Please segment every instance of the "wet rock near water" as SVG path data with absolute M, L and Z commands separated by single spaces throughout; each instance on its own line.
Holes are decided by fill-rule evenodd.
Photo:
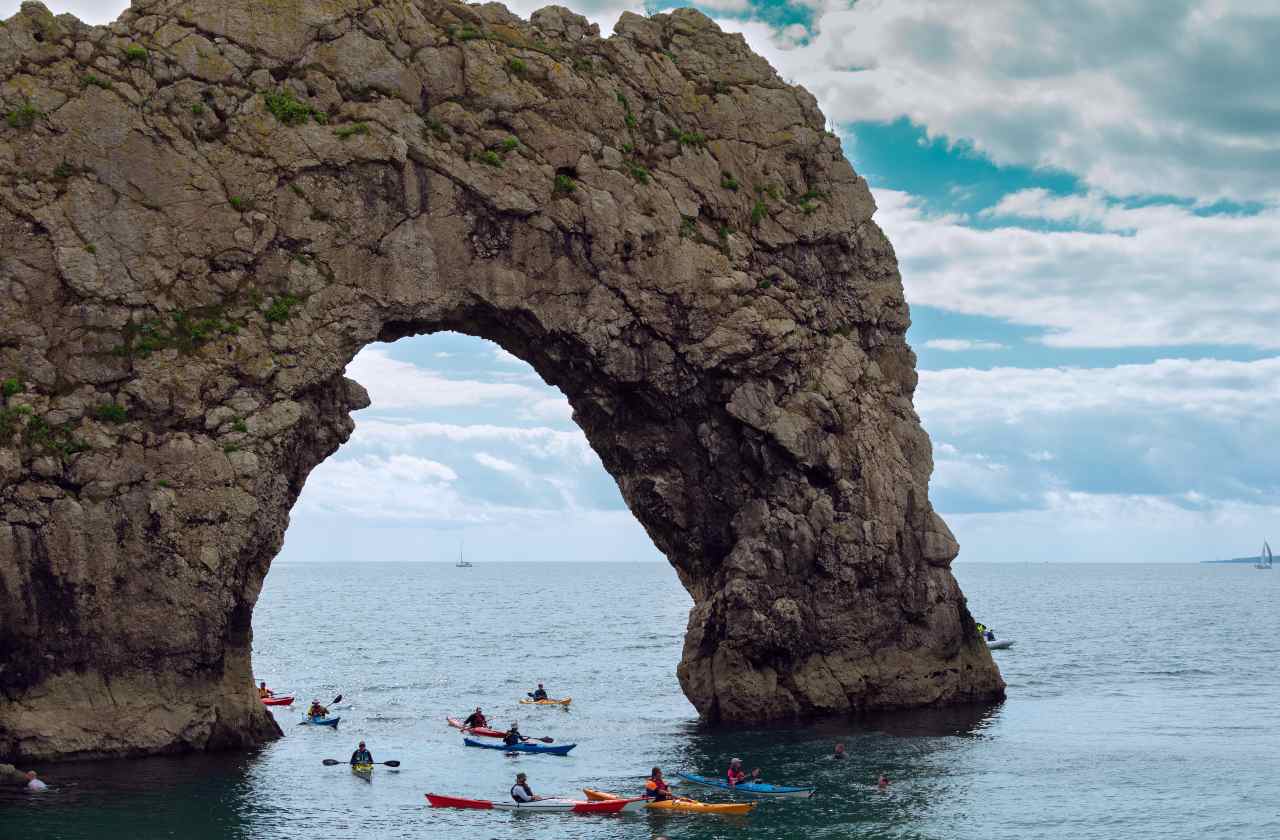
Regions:
M 367 394 L 342 371 L 367 343 L 448 328 L 496 341 L 560 388 L 626 501 L 694 598 L 679 678 L 688 697 L 709 722 L 745 722 L 996 698 L 1004 687 L 948 567 L 959 547 L 928 501 L 931 447 L 912 407 L 915 358 L 903 339 L 909 318 L 892 248 L 873 220 L 874 202 L 808 93 L 786 83 L 742 41 L 693 10 L 621 19 L 612 38 L 566 8 L 545 7 L 525 22 L 495 3 L 476 7 L 442 0 L 137 0 L 114 25 L 93 28 L 29 2 L 0 28 L 0 756 L 67 758 L 245 747 L 280 733 L 251 690 L 251 611 L 307 473 L 348 439 Z

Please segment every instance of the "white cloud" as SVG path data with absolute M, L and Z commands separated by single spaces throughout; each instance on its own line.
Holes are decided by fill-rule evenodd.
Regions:
M 362 384 L 369 392 L 374 408 L 381 410 L 469 406 L 508 401 L 536 402 L 545 398 L 541 390 L 518 384 L 447 378 L 429 369 L 391 358 L 387 349 L 371 346 L 362 350 L 348 366 L 346 375 Z
M 474 460 L 482 465 L 499 472 L 511 474 L 519 474 L 523 472 L 519 465 L 484 452 L 480 452 L 473 455 Z
M 1274 83 L 1274 45 L 1280 34 L 1280 19 L 1273 4 L 1223 0 L 1133 0 L 1122 4 L 1101 0 L 1062 4 L 1028 3 L 1017 0 L 902 0 L 862 3 L 824 4 L 815 21 L 816 34 L 808 44 L 786 49 L 787 40 L 761 22 L 720 21 L 723 27 L 738 30 L 786 76 L 804 84 L 817 96 L 827 116 L 841 122 L 910 119 L 933 135 L 968 141 L 998 163 L 1050 167 L 1079 174 L 1092 185 L 1117 195 L 1150 194 L 1263 199 L 1280 197 L 1280 183 L 1271 175 L 1280 165 L 1280 143 L 1273 116 L 1280 108 L 1280 89 Z
M 925 342 L 924 347 L 945 352 L 984 351 L 996 351 L 1009 349 L 1007 345 L 998 342 L 981 340 L 959 339 L 932 339 Z
M 1232 421 L 1250 417 L 1267 419 L 1264 403 L 1280 393 L 1280 356 L 1251 362 L 1216 360 L 1162 359 L 1150 364 L 1125 365 L 1109 368 L 997 368 L 982 370 L 966 368 L 921 371 L 915 405 L 922 416 L 949 423 L 1021 423 L 1032 415 L 1038 416 L 1120 409 L 1129 412 L 1181 412 Z
M 1048 494 L 1043 509 L 1013 512 L 956 514 L 945 516 L 961 545 L 961 569 L 964 561 L 1011 560 L 1038 562 L 1194 562 L 1254 555 L 1265 534 L 1274 532 L 1275 523 L 1280 520 L 1280 506 L 1231 501 L 1213 502 L 1166 496 L 1055 492 Z
M 962 224 L 958 217 L 930 217 L 913 197 L 898 191 L 876 190 L 877 219 L 895 244 L 909 301 L 963 313 L 993 317 L 1049 329 L 1045 344 L 1068 347 L 1106 347 L 1210 344 L 1280 348 L 1280 207 L 1252 215 L 1198 215 L 1189 209 L 1166 204 L 1133 209 L 1110 206 L 1095 196 L 1056 199 L 1038 190 L 1013 194 L 996 206 L 1000 213 L 1056 220 L 1080 220 L 1103 228 L 1099 232 L 1030 230 L 1020 227 L 978 229 Z
M 580 429 L 560 430 L 543 427 L 524 428 L 485 424 L 463 425 L 428 422 L 401 422 L 378 418 L 358 419 L 356 430 L 347 446 L 362 450 L 374 448 L 386 451 L 403 451 L 419 445 L 425 440 L 444 440 L 454 444 L 487 443 L 500 442 L 511 445 L 535 457 L 564 460 L 579 466 L 599 465 L 599 460 Z

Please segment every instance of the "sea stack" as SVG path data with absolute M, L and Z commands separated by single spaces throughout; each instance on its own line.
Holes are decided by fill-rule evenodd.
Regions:
M 873 219 L 875 204 L 807 91 L 787 84 L 742 41 L 688 8 L 647 18 L 624 14 L 611 38 L 566 8 L 545 7 L 526 22 L 493 3 L 475 7 L 445 0 L 137 0 L 114 25 L 94 28 L 30 2 L 0 26 L 0 759 L 114 756 L 247 747 L 280 733 L 254 693 L 250 663 L 252 609 L 307 474 L 346 440 L 367 394 L 342 372 L 365 344 L 446 329 L 490 339 L 525 360 L 569 397 L 578 424 L 694 600 L 678 677 L 706 721 L 740 723 L 1001 698 L 1004 686 L 948 566 L 959 548 L 928 500 L 931 446 L 912 407 L 916 361 L 903 336 L 910 321 L 893 249 Z

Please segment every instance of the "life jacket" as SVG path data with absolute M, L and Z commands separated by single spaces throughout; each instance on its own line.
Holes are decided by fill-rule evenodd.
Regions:
M 510 793 L 513 800 L 519 803 L 520 802 L 532 801 L 533 793 L 527 784 L 524 785 L 516 784 L 511 787 Z M 524 799 L 519 798 L 516 794 L 517 789 L 522 790 L 528 798 Z
M 483 715 L 478 715 L 474 713 L 463 722 L 467 727 L 476 728 L 487 727 L 487 721 Z
M 735 773 L 734 767 L 730 767 L 727 772 L 727 779 L 730 784 L 736 784 L 747 780 L 747 775 L 745 771 L 739 770 Z
M 544 700 L 548 699 L 548 695 L 545 689 L 538 689 L 533 692 L 532 698 L 535 700 Z
M 351 760 L 351 764 L 372 764 L 373 760 L 370 752 L 366 749 L 364 750 L 358 750 L 353 753 Z
M 645 796 L 657 799 L 665 799 L 670 798 L 670 790 L 668 785 L 665 780 L 659 781 L 651 778 L 646 781 L 645 788 Z
M 509 732 L 503 736 L 503 743 L 509 746 L 517 744 L 522 741 L 522 736 L 517 733 Z

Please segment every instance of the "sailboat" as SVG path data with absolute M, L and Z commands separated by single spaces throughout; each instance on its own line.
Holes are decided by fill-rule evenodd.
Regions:
M 460 543 L 459 556 L 458 562 L 454 566 L 458 568 L 471 568 L 473 564 L 463 559 L 463 553 L 462 546 Z
M 1271 570 L 1273 566 L 1273 555 L 1268 543 L 1265 540 L 1259 556 L 1259 561 L 1254 566 L 1255 569 Z

